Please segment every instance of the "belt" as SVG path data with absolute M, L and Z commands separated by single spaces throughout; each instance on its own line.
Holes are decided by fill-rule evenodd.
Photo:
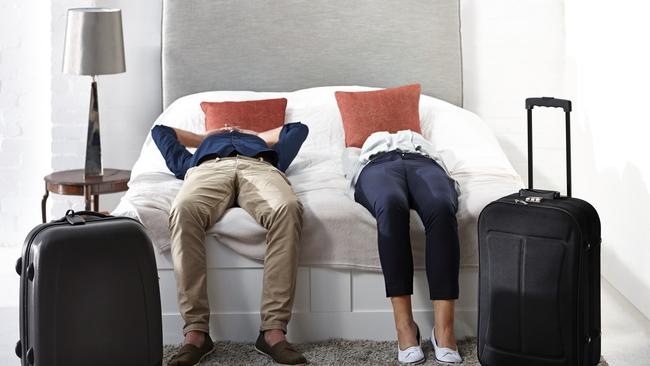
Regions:
M 216 160 L 218 161 L 222 159 L 231 158 L 244 158 L 258 160 L 261 162 L 264 162 L 272 165 L 271 161 L 270 161 L 262 156 L 257 155 L 257 156 L 252 157 L 243 155 L 238 153 L 234 153 L 224 157 L 219 156 L 215 154 L 214 155 L 210 155 L 203 157 L 199 163 L 198 162 L 197 166 L 202 164 L 207 161 L 212 161 Z
M 386 151 L 382 151 L 372 155 L 367 160 L 372 161 L 378 158 L 392 154 L 395 155 L 399 155 L 403 157 L 407 156 L 414 157 L 418 157 L 429 158 L 429 156 L 428 155 L 424 155 L 416 152 L 411 152 L 403 151 L 399 149 L 395 149 L 395 150 Z
M 260 161 L 270 163 L 270 162 L 261 155 L 259 154 L 252 157 L 243 155 L 236 152 L 234 152 L 225 157 L 222 158 L 229 158 L 231 157 L 242 158 L 255 159 Z M 222 157 L 217 156 L 216 158 L 217 160 L 221 159 Z

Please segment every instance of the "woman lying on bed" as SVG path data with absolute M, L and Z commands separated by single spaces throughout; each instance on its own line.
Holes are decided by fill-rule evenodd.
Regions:
M 401 130 L 393 134 L 385 131 L 373 133 L 364 141 L 357 159 L 358 148 L 353 157 L 344 154 L 344 168 L 355 190 L 354 199 L 366 208 L 377 220 L 379 256 L 385 280 L 386 296 L 391 299 L 398 336 L 398 359 L 401 364 L 418 364 L 425 361 L 418 324 L 414 323 L 411 302 L 414 270 L 410 238 L 410 209 L 414 209 L 422 219 L 426 235 L 426 268 L 430 297 L 434 306 L 435 326 L 430 336 L 437 361 L 452 363 L 461 363 L 462 359 L 457 350 L 453 327 L 454 317 L 454 303 L 459 295 L 459 242 L 456 217 L 458 203 L 456 182 L 450 178 L 442 161 L 436 156 L 432 144 L 418 133 L 411 130 Z M 419 85 L 370 92 L 352 93 L 336 93 L 343 118 L 346 124 L 346 97 L 357 98 L 356 113 L 361 109 L 385 98 L 383 105 L 394 106 L 398 109 L 409 103 L 414 105 L 415 128 L 419 129 L 418 105 Z M 376 123 L 376 117 L 382 106 L 378 105 L 366 113 L 373 118 L 362 125 Z M 410 93 L 409 89 L 413 89 L 412 97 L 399 95 L 405 91 Z M 388 119 L 394 127 L 395 120 Z M 345 130 L 347 141 L 349 128 Z

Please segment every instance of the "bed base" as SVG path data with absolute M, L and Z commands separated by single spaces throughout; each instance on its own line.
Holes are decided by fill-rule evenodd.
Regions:
M 356 269 L 342 269 L 318 267 L 299 267 L 294 310 L 288 333 L 291 342 L 313 342 L 335 338 L 348 339 L 395 340 L 393 317 L 389 301 L 385 297 L 383 277 L 379 272 Z M 243 257 L 225 246 L 209 240 L 207 245 L 208 251 L 208 281 L 211 309 L 210 326 L 212 339 L 245 342 L 252 342 L 256 339 L 260 322 L 259 312 L 263 269 L 261 263 Z M 169 252 L 156 256 L 160 281 L 163 317 L 163 344 L 178 344 L 182 339 L 183 322 L 176 303 L 176 287 Z M 460 297 L 456 304 L 455 323 L 456 336 L 460 339 L 475 335 L 477 321 L 478 270 L 474 267 L 462 267 L 460 275 Z M 433 312 L 428 296 L 428 287 L 424 271 L 420 270 L 415 273 L 413 305 L 415 318 L 427 339 L 433 326 Z

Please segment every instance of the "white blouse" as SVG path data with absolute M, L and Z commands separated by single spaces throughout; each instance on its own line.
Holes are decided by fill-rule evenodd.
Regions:
M 420 134 L 409 130 L 402 130 L 395 133 L 391 133 L 384 131 L 374 133 L 369 136 L 364 143 L 361 149 L 351 147 L 344 149 L 342 160 L 343 171 L 344 175 L 349 182 L 349 187 L 353 189 L 362 170 L 370 161 L 373 156 L 380 153 L 396 150 L 409 153 L 417 153 L 428 157 L 436 161 L 445 171 L 449 177 L 450 174 L 440 156 L 436 154 L 433 145 Z M 458 193 L 458 184 L 456 184 L 456 189 Z

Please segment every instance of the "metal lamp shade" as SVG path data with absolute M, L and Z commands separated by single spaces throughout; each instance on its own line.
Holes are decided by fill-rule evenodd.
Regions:
M 94 75 L 112 74 L 125 72 L 125 65 L 121 10 L 104 8 L 77 8 L 68 10 L 68 15 L 64 49 L 63 72 L 69 74 L 96 76 Z

